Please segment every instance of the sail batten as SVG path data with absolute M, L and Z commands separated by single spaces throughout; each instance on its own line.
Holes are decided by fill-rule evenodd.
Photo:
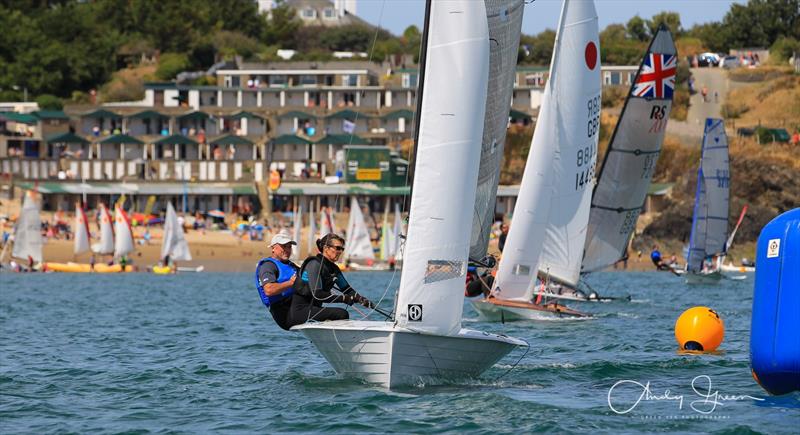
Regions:
M 676 50 L 670 31 L 662 24 L 654 36 L 631 84 L 629 92 L 608 146 L 593 194 L 582 268 L 583 272 L 596 271 L 612 265 L 625 256 L 629 240 L 643 206 L 661 149 L 671 108 L 676 66 Z M 653 63 L 658 63 L 661 82 L 651 82 Z

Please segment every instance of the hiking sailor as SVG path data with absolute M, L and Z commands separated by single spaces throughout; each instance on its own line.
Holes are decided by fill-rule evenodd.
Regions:
M 298 243 L 285 233 L 278 233 L 271 239 L 270 244 L 272 255 L 259 261 L 256 270 L 256 285 L 263 303 L 268 307 L 274 320 L 282 329 L 289 330 L 288 318 L 294 291 L 293 287 L 299 268 L 289 260 L 292 253 L 292 247 Z

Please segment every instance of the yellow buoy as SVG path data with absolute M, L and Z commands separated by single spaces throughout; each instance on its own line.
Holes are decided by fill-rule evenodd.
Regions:
M 714 351 L 722 343 L 724 336 L 724 326 L 723 322 L 717 313 L 709 307 L 700 306 L 689 309 L 683 312 L 676 322 L 675 327 L 675 336 L 681 350 L 702 351 Z

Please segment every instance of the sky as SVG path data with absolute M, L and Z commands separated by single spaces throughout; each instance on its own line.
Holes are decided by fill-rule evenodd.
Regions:
M 695 24 L 721 20 L 729 9 L 732 3 L 746 4 L 746 0 L 596 0 L 600 29 L 614 23 L 624 23 L 637 14 L 643 18 L 649 18 L 662 11 L 679 12 L 683 28 L 688 28 Z M 372 24 L 386 28 L 396 35 L 400 35 L 407 26 L 414 24 L 422 29 L 425 0 L 357 0 L 357 15 Z M 548 28 L 552 29 L 556 28 L 561 6 L 561 0 L 537 0 L 526 5 L 523 17 L 522 33 L 531 35 L 536 34 Z

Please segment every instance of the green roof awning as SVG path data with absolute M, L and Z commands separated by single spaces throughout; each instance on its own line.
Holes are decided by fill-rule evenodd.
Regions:
M 255 119 L 259 119 L 263 120 L 264 118 L 251 112 L 246 111 L 242 111 L 228 117 L 230 119 L 237 119 L 235 120 L 246 118 Z
M 369 118 L 372 116 L 347 109 L 344 110 L 340 111 L 327 116 L 326 115 L 326 119 L 343 119 L 354 120 L 358 118 L 364 119 L 365 118 Z
M 123 117 L 113 112 L 103 109 L 99 109 L 80 116 L 83 118 L 93 118 L 98 119 L 102 118 L 111 119 L 119 119 Z
M 313 143 L 310 141 L 295 135 L 285 134 L 280 136 L 273 139 L 273 143 L 277 145 L 307 145 Z
M 55 134 L 49 137 L 44 140 L 48 143 L 66 143 L 89 144 L 89 141 L 71 132 L 66 132 L 64 133 Z
M 183 144 L 196 145 L 199 143 L 185 136 L 177 134 L 173 134 L 173 135 L 165 137 L 154 142 L 154 144 L 167 145 Z
M 69 120 L 69 118 L 63 111 L 59 110 L 38 110 L 31 113 L 38 118 L 44 120 L 50 119 L 51 120 Z
M 32 125 L 36 124 L 39 120 L 37 117 L 30 114 L 26 114 L 14 112 L 4 112 L 0 113 L 0 117 L 4 118 L 10 121 Z
M 315 119 L 319 118 L 316 115 L 300 111 L 290 111 L 278 116 L 279 119 L 293 118 L 310 119 Z
M 126 134 L 118 134 L 107 137 L 99 142 L 101 144 L 111 144 L 116 145 L 127 144 L 131 144 L 140 145 L 145 143 L 140 140 Z
M 532 119 L 531 115 L 528 114 L 524 112 L 513 109 L 511 109 L 509 113 L 509 117 L 513 119 L 517 119 L 530 120 Z
M 356 135 L 342 134 L 330 134 L 315 142 L 318 144 L 339 145 L 368 145 L 370 142 Z
M 152 110 L 146 110 L 134 114 L 127 117 L 130 119 L 147 119 L 160 118 L 164 119 L 168 118 L 168 116 L 159 112 Z
M 414 115 L 413 111 L 406 109 L 401 109 L 386 114 L 381 117 L 382 119 L 389 120 L 402 118 L 407 119 L 413 119 Z
M 201 120 L 199 121 L 205 120 L 209 118 L 209 115 L 203 112 L 199 111 L 195 111 L 182 115 L 177 118 L 179 121 L 188 120 Z
M 211 145 L 253 145 L 253 142 L 246 138 L 229 134 L 215 139 L 210 142 Z

